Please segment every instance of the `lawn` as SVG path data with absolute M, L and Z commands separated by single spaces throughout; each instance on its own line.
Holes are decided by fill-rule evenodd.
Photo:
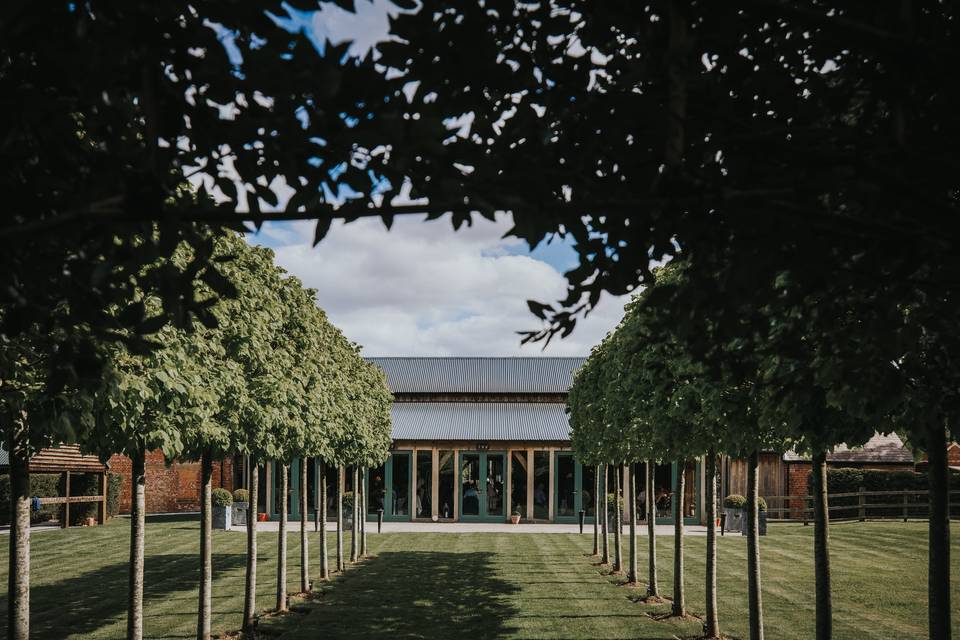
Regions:
M 373 556 L 324 588 L 323 596 L 297 613 L 263 622 L 264 630 L 291 639 L 354 637 L 384 638 L 493 637 L 540 638 L 669 638 L 697 635 L 699 622 L 655 619 L 669 607 L 651 607 L 634 601 L 642 592 L 623 587 L 588 555 L 592 538 L 566 534 L 396 533 L 369 536 Z M 923 523 L 850 523 L 833 527 L 835 638 L 921 637 L 925 636 L 926 535 Z M 124 634 L 128 521 L 119 518 L 106 527 L 39 533 L 33 537 L 32 615 L 34 638 L 122 638 Z M 145 634 L 151 638 L 189 638 L 195 635 L 198 529 L 194 518 L 151 519 L 147 531 Z M 811 638 L 813 633 L 812 527 L 774 524 L 762 544 L 766 630 L 769 638 Z M 214 631 L 235 630 L 241 617 L 245 536 L 241 533 L 214 533 Z M 746 636 L 745 540 L 730 535 L 720 540 L 720 623 L 732 636 Z M 703 612 L 703 537 L 687 538 L 688 599 L 693 613 Z M 276 567 L 276 534 L 262 533 L 258 604 L 271 606 Z M 660 538 L 661 583 L 666 596 L 671 590 L 672 539 Z M 299 536 L 291 534 L 289 590 L 299 590 Z M 960 526 L 953 525 L 953 570 L 960 564 Z M 960 589 L 954 589 L 954 609 L 960 611 Z M 6 550 L 3 544 L 0 573 L 6 573 Z M 313 561 L 316 565 L 316 534 L 311 534 Z M 1 575 L 0 588 L 6 588 L 6 575 Z

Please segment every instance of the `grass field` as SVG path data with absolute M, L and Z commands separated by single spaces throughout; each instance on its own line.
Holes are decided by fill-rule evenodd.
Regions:
M 622 586 L 589 556 L 592 537 L 560 534 L 442 533 L 369 535 L 372 557 L 328 585 L 319 599 L 300 608 L 302 612 L 263 621 L 263 631 L 289 638 L 639 638 L 695 637 L 701 628 L 697 620 L 656 619 L 669 608 L 634 602 L 642 592 Z M 850 523 L 833 527 L 835 638 L 916 638 L 925 637 L 926 535 L 924 523 Z M 32 539 L 32 634 L 38 638 L 123 638 L 125 626 L 128 520 L 118 519 L 106 527 L 38 533 Z M 145 636 L 152 638 L 189 638 L 195 635 L 198 529 L 196 520 L 183 518 L 149 520 L 146 541 Z M 766 636 L 773 639 L 810 638 L 813 634 L 812 527 L 774 524 L 762 542 Z M 214 631 L 220 633 L 238 628 L 241 618 L 245 536 L 241 533 L 214 533 Z M 737 535 L 720 539 L 720 616 L 724 631 L 734 637 L 746 636 L 745 540 Z M 703 537 L 687 539 L 687 589 L 691 613 L 703 613 Z M 261 533 L 258 605 L 271 607 L 276 573 L 276 533 Z M 669 596 L 672 583 L 672 539 L 663 537 L 658 546 L 662 590 Z M 289 548 L 289 590 L 299 591 L 299 535 L 291 534 Z M 953 525 L 953 575 L 960 564 L 960 526 Z M 0 587 L 5 602 L 6 544 L 0 552 Z M 311 533 L 312 562 L 316 568 L 317 536 Z M 960 612 L 960 589 L 954 588 L 954 610 Z M 640 557 L 644 572 L 646 553 Z

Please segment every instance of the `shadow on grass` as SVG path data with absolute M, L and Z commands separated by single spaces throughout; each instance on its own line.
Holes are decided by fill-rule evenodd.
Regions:
M 497 577 L 492 562 L 496 554 L 479 552 L 467 553 L 423 552 L 386 552 L 372 558 L 335 581 L 312 613 L 298 620 L 299 624 L 283 638 L 441 638 L 445 637 L 482 638 L 500 637 L 517 630 L 506 626 L 506 621 L 519 612 L 506 598 L 520 591 L 518 587 Z
M 91 634 L 102 627 L 114 624 L 116 615 L 125 618 L 127 607 L 128 581 L 128 562 L 113 564 L 51 584 L 33 586 L 31 590 L 31 638 L 62 638 L 70 634 L 79 635 Z M 173 593 L 198 589 L 199 580 L 199 559 L 198 555 L 173 554 L 147 556 L 144 572 L 144 612 L 149 615 L 154 608 L 164 608 L 164 601 Z M 214 582 L 219 573 L 235 570 L 245 565 L 245 554 L 213 554 Z M 6 617 L 0 620 L 0 635 L 6 635 Z M 196 597 L 192 597 L 192 606 L 196 607 Z M 2 606 L 6 609 L 6 598 L 2 598 Z

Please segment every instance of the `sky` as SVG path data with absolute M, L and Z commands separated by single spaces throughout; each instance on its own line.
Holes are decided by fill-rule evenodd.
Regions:
M 576 256 L 572 248 L 558 241 L 531 251 L 525 241 L 502 237 L 512 224 L 508 215 L 501 215 L 496 222 L 479 219 L 470 227 L 454 231 L 448 217 L 426 223 L 421 216 L 399 216 L 389 233 L 379 219 L 363 219 L 347 224 L 336 221 L 324 240 L 313 248 L 313 222 L 267 223 L 259 233 L 247 235 L 248 242 L 274 249 L 277 264 L 317 291 L 317 302 L 348 338 L 362 345 L 365 356 L 450 355 L 538 356 L 585 355 L 620 321 L 627 298 L 603 297 L 597 308 L 564 340 L 554 339 L 545 351 L 540 344 L 521 346 L 517 331 L 537 329 L 540 321 L 528 311 L 526 299 L 553 302 L 565 294 L 566 282 L 562 272 L 575 264 Z
M 502 237 L 512 224 L 506 213 L 494 222 L 478 218 L 471 227 L 454 231 L 448 218 L 424 223 L 423 217 L 399 216 L 388 233 L 380 219 L 364 219 L 349 224 L 335 223 L 321 244 L 312 248 L 313 222 L 267 223 L 259 233 L 248 236 L 248 241 L 275 249 L 277 263 L 317 292 L 317 302 L 350 339 L 362 345 L 366 356 L 407 355 L 585 355 L 620 321 L 627 298 L 603 297 L 595 310 L 565 340 L 554 339 L 545 351 L 541 343 L 521 346 L 518 331 L 539 329 L 540 321 L 528 311 L 527 299 L 550 303 L 565 297 L 566 283 L 562 273 L 576 265 L 576 255 L 570 245 L 558 240 L 533 250 L 522 240 Z M 308 36 L 322 56 L 328 41 L 337 44 L 350 41 L 350 56 L 366 56 L 377 43 L 390 38 L 388 15 L 400 10 L 388 0 L 357 0 L 355 14 L 327 2 L 319 11 L 301 12 L 284 3 L 285 13 L 273 18 L 288 30 Z

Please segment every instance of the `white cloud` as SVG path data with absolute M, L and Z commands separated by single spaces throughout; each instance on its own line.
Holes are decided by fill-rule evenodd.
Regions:
M 585 355 L 619 321 L 626 298 L 608 298 L 565 340 L 555 339 L 544 353 L 540 344 L 521 346 L 517 331 L 535 329 L 539 321 L 527 310 L 526 299 L 551 302 L 560 298 L 566 290 L 566 280 L 553 266 L 529 256 L 525 242 L 501 237 L 511 224 L 506 215 L 495 222 L 477 220 L 472 227 L 454 232 L 447 218 L 427 223 L 420 217 L 398 217 L 389 233 L 378 219 L 365 219 L 348 224 L 336 223 L 318 247 L 311 247 L 313 223 L 296 223 L 279 227 L 267 224 L 261 234 L 248 237 L 251 243 L 265 242 L 275 248 L 278 264 L 318 291 L 318 302 L 348 337 L 364 346 L 364 355 Z

